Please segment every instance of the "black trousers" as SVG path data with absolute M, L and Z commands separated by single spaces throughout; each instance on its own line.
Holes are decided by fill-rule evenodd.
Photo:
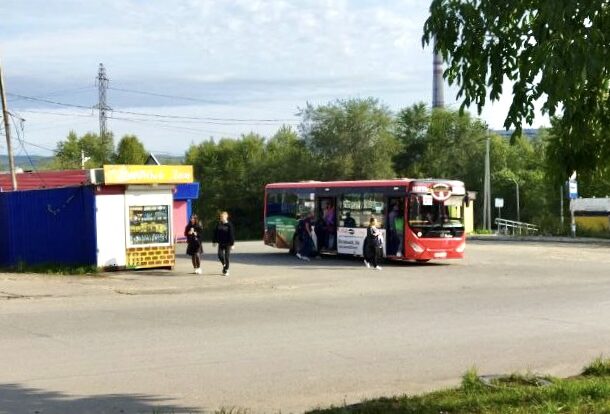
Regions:
M 230 260 L 230 256 L 231 246 L 225 245 L 220 245 L 219 243 L 218 248 L 218 257 L 220 261 L 223 266 L 223 271 L 227 271 L 229 270 Z
M 191 254 L 192 260 L 193 268 L 198 269 L 196 268 L 200 268 L 200 257 L 199 253 L 197 253 L 192 255 Z

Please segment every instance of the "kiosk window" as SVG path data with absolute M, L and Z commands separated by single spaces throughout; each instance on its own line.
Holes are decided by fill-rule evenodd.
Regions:
M 165 205 L 156 205 L 154 206 L 129 206 L 129 229 L 131 245 L 160 244 L 169 243 L 169 232 L 170 228 L 169 223 L 169 206 Z

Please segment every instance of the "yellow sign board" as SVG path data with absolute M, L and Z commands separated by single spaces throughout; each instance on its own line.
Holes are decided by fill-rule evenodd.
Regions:
M 170 184 L 193 183 L 193 167 L 190 165 L 104 165 L 103 167 L 105 184 Z

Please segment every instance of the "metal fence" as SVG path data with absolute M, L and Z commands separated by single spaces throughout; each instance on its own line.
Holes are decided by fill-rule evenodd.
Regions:
M 528 235 L 537 234 L 539 230 L 538 226 L 528 223 L 510 220 L 498 218 L 496 218 L 495 222 L 497 229 L 497 234 L 508 235 Z

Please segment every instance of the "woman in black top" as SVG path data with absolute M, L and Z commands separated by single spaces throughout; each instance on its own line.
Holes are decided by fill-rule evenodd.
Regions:
M 190 219 L 190 220 L 185 229 L 184 234 L 187 239 L 187 249 L 186 253 L 191 256 L 195 275 L 196 274 L 201 274 L 200 261 L 200 256 L 203 252 L 202 246 L 203 230 L 199 222 L 197 215 L 193 214 Z
M 382 270 L 378 263 L 379 258 L 383 256 L 383 237 L 380 230 L 377 227 L 378 223 L 375 217 L 371 217 L 364 242 L 363 249 L 364 263 L 367 268 L 372 267 L 377 270 Z
M 230 253 L 235 242 L 234 237 L 234 227 L 229 221 L 229 214 L 224 210 L 219 217 L 219 221 L 214 229 L 213 238 L 213 243 L 214 245 L 218 244 L 218 257 L 223 267 L 222 274 L 229 277 Z

